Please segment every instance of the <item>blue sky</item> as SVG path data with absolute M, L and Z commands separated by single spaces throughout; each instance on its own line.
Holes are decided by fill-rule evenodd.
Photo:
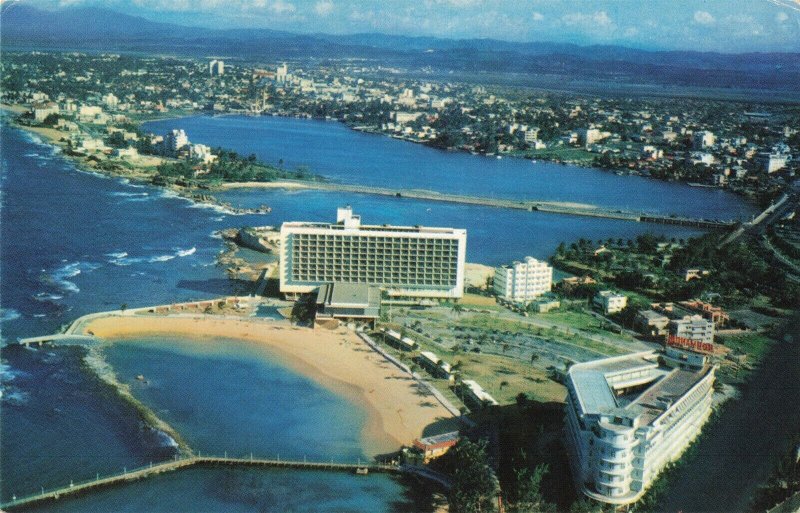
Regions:
M 800 51 L 800 0 L 445 0 L 97 0 L 22 0 L 28 4 L 45 8 L 74 5 L 100 5 L 159 21 L 223 28 L 242 27 L 258 27 L 309 33 L 322 32 L 339 34 L 365 32 L 464 38 L 491 38 L 520 41 L 551 41 L 584 44 L 617 44 L 652 49 L 683 49 L 731 52 L 754 51 Z

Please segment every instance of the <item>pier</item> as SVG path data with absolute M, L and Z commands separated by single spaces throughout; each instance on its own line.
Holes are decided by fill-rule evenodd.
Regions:
M 337 463 L 332 460 L 326 462 L 318 461 L 254 458 L 251 454 L 250 458 L 239 458 L 224 456 L 205 456 L 198 455 L 158 463 L 135 469 L 125 470 L 121 473 L 103 477 L 98 476 L 94 479 L 77 483 L 71 482 L 65 486 L 49 490 L 42 489 L 39 493 L 12 499 L 0 505 L 0 509 L 5 510 L 29 506 L 40 502 L 51 501 L 92 491 L 101 488 L 137 481 L 163 473 L 193 467 L 206 466 L 280 468 L 325 471 L 351 472 L 355 474 L 364 475 L 375 472 L 384 473 L 410 473 L 444 484 L 448 481 L 437 474 L 431 475 L 413 467 L 406 468 L 401 466 L 373 463 Z
M 76 342 L 82 345 L 90 345 L 99 341 L 95 336 L 66 333 L 62 334 L 54 334 L 34 337 L 22 338 L 17 341 L 18 344 L 26 346 L 35 345 L 40 346 L 46 344 L 56 344 L 70 342 L 72 346 Z

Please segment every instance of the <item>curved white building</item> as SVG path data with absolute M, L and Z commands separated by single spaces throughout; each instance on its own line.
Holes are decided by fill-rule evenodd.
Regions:
M 715 367 L 708 364 L 704 356 L 668 349 L 667 353 L 645 352 L 572 365 L 568 373 L 565 430 L 566 445 L 576 486 L 584 495 L 601 502 L 618 505 L 631 504 L 639 499 L 666 464 L 677 459 L 699 433 L 710 415 Z

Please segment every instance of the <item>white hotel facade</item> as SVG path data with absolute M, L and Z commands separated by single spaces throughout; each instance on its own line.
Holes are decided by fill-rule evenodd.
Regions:
M 565 439 L 576 488 L 589 498 L 614 505 L 627 505 L 639 500 L 666 464 L 676 460 L 700 432 L 711 412 L 715 366 L 708 365 L 704 356 L 668 348 L 666 353 L 646 352 L 576 364 L 569 369 L 567 379 L 568 394 L 566 403 Z
M 463 297 L 466 248 L 466 230 L 415 226 L 362 225 L 359 215 L 354 215 L 350 207 L 338 208 L 336 223 L 286 222 L 281 226 L 280 273 L 280 291 L 289 298 L 313 291 L 324 283 L 356 283 L 379 287 L 393 297 L 420 299 L 457 299 Z
M 509 265 L 500 266 L 495 269 L 493 287 L 497 296 L 507 301 L 522 303 L 529 302 L 552 290 L 553 268 L 546 263 L 529 256 L 522 261 L 516 261 Z

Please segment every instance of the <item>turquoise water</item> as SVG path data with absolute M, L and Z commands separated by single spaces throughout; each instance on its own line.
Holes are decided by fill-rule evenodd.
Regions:
M 207 454 L 245 456 L 252 452 L 255 456 L 301 459 L 305 456 L 312 460 L 356 462 L 358 458 L 364 458 L 360 442 L 365 416 L 364 410 L 307 379 L 274 362 L 276 358 L 268 351 L 248 342 L 211 338 L 202 342 L 176 338 L 133 340 L 115 343 L 103 350 L 108 362 L 114 367 L 121 382 L 129 384 L 133 393 L 179 432 L 193 449 Z M 148 383 L 134 379 L 142 374 Z

